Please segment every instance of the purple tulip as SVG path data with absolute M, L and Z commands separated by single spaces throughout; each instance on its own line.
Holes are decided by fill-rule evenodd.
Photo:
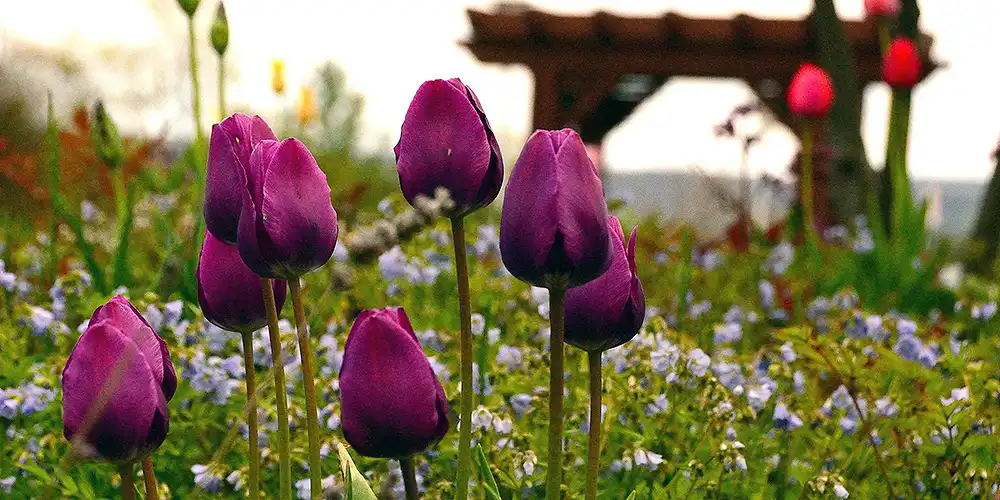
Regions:
M 295 138 L 281 141 L 263 140 L 258 143 L 250 156 L 246 188 L 242 193 L 242 212 L 240 216 L 237 243 L 240 254 L 249 268 L 258 275 L 267 278 L 294 279 L 323 265 L 331 257 L 336 244 L 338 232 L 337 215 L 331 203 L 330 190 L 325 176 L 307 147 Z
M 607 268 L 611 260 L 610 238 L 606 221 L 608 216 L 601 182 L 578 134 L 569 128 L 557 131 L 538 130 L 528 139 L 512 172 L 505 194 L 501 218 L 500 245 L 502 260 L 511 274 L 525 282 L 541 287 L 572 287 L 584 284 L 600 276 Z
M 263 295 L 261 291 L 261 278 L 252 272 L 243 261 L 236 246 L 225 243 L 214 236 L 210 231 L 206 231 L 197 271 L 198 292 L 199 302 L 205 317 L 208 321 L 225 330 L 237 332 L 251 332 L 262 328 L 267 321 Z M 273 285 L 276 308 L 280 313 L 286 296 L 286 283 L 281 280 L 274 280 Z
M 612 239 L 612 252 L 611 263 L 606 272 L 596 279 L 579 287 L 568 289 L 566 295 L 566 321 L 565 342 L 588 351 L 603 351 L 619 346 L 632 339 L 642 326 L 645 314 L 645 301 L 643 288 L 636 273 L 635 253 L 637 228 L 633 229 L 626 248 L 623 232 L 617 218 L 609 215 L 608 224 Z
M 239 219 L 250 166 L 250 157 L 253 150 L 262 140 L 278 140 L 264 120 L 257 116 L 250 117 L 244 114 L 236 113 L 212 127 L 208 159 L 204 215 L 208 230 L 221 240 L 230 244 L 236 244 L 238 233 Z
M 463 215 L 490 204 L 497 196 L 502 185 L 504 169 L 499 145 L 475 93 L 459 79 L 448 80 L 433 80 L 425 82 L 418 88 L 404 119 L 399 142 L 394 149 L 401 188 L 405 198 L 412 204 L 418 195 L 433 197 L 436 187 L 446 187 L 456 204 L 456 215 Z
M 76 450 L 86 457 L 116 462 L 131 462 L 157 449 L 165 438 L 169 427 L 169 414 L 167 403 L 176 392 L 177 381 L 165 342 L 159 337 L 127 299 L 117 296 L 94 312 L 87 329 L 78 341 L 65 365 L 62 376 L 64 433 L 67 439 L 79 438 L 84 445 Z M 103 390 L 111 395 L 104 400 L 103 410 L 98 412 Z M 76 437 L 77 431 L 86 432 L 86 436 Z
M 419 453 L 438 441 L 447 433 L 449 426 L 445 393 L 422 349 L 404 310 L 391 308 L 363 311 L 355 322 L 347 340 L 339 378 L 341 394 L 341 423 L 345 439 L 361 454 L 370 457 L 400 458 Z

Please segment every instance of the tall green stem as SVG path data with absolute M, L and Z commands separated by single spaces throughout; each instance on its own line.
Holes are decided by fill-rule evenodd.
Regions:
M 550 382 L 549 407 L 550 411 L 547 471 L 547 492 L 546 499 L 551 500 L 559 500 L 562 478 L 563 399 L 564 375 L 564 341 L 565 319 L 565 288 L 555 287 L 550 289 L 550 324 L 551 328 L 550 345 Z
M 473 408 L 473 352 L 471 322 L 471 307 L 468 270 L 463 217 L 453 217 L 451 221 L 459 300 L 460 325 L 461 377 L 461 397 L 458 472 L 456 480 L 456 500 L 466 500 L 471 463 L 471 416 Z
M 225 91 L 225 63 L 224 56 L 220 55 L 218 62 L 218 90 L 219 112 L 219 122 L 223 121 L 227 117 Z
M 260 499 L 259 487 L 260 453 L 258 438 L 257 404 L 256 393 L 256 370 L 254 362 L 252 338 L 252 332 L 241 332 L 242 338 L 247 398 L 248 451 L 249 463 L 249 491 L 251 500 L 256 500 Z
M 906 155 L 910 108 L 910 101 L 911 93 L 909 89 L 894 89 L 892 96 L 886 156 L 886 162 L 891 181 L 892 201 L 891 212 L 892 216 L 891 233 L 895 239 L 899 239 L 904 230 L 903 224 L 912 201 L 907 173 L 907 160 Z
M 597 500 L 597 483 L 599 471 L 601 440 L 601 434 L 602 406 L 601 402 L 602 394 L 602 369 L 601 365 L 602 351 L 589 351 L 588 355 L 590 382 L 590 418 L 587 473 L 586 500 Z
M 314 363 L 301 293 L 300 278 L 295 278 L 288 281 L 295 316 L 298 342 L 300 354 L 302 375 L 305 392 L 310 475 L 311 495 L 313 499 L 322 499 L 322 459 L 320 453 L 320 442 L 318 418 L 317 399 L 313 367 Z
M 125 175 L 123 165 L 112 166 L 111 173 L 115 202 L 118 228 L 114 267 L 112 280 L 115 287 L 129 285 L 129 269 L 127 264 L 129 236 L 132 224 L 131 211 L 129 203 L 128 189 L 125 182 Z
M 287 400 L 283 358 L 277 312 L 271 279 L 262 278 L 261 283 L 264 302 L 268 320 L 268 326 L 270 342 L 278 424 L 277 433 L 277 445 L 279 457 L 280 484 L 279 499 L 286 500 L 291 499 L 291 478 L 289 448 L 289 423 L 287 411 Z
M 150 456 L 147 455 L 142 462 L 143 476 L 146 494 L 146 500 L 159 500 L 159 496 L 153 464 Z
M 58 126 L 55 120 L 53 99 L 51 90 L 47 92 L 48 104 L 47 132 L 46 136 L 49 153 L 48 163 L 49 193 L 52 206 L 50 231 L 48 277 L 50 282 L 54 282 L 58 274 L 58 231 L 60 214 L 58 202 L 60 197 L 59 188 L 61 170 L 59 159 L 59 147 Z
M 814 249 L 818 249 L 818 239 L 815 228 L 813 174 L 813 145 L 814 141 L 813 126 L 812 122 L 805 122 L 802 128 L 801 146 L 802 150 L 800 181 L 800 190 L 803 227 L 807 252 L 811 254 Z
M 408 457 L 402 458 L 399 459 L 404 486 L 406 500 L 418 500 L 418 495 L 417 486 L 415 474 L 415 470 L 412 456 Z
M 202 147 L 204 139 L 201 127 L 201 105 L 197 50 L 195 24 L 193 15 L 188 15 L 188 22 L 189 54 L 189 65 L 192 90 L 192 100 L 193 120 L 196 142 L 198 149 Z
M 130 463 L 119 465 L 119 472 L 121 479 L 121 483 L 120 487 L 123 500 L 136 500 L 134 479 L 133 462 L 128 462 Z

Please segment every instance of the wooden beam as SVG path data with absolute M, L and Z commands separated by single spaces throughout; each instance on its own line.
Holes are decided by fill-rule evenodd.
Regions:
M 609 47 L 556 44 L 541 46 L 521 42 L 501 43 L 481 43 L 473 42 L 466 45 L 476 57 L 484 62 L 508 63 L 522 61 L 532 68 L 558 67 L 566 71 L 584 73 L 593 72 L 596 68 L 608 73 L 627 74 L 679 75 L 698 77 L 722 77 L 752 80 L 775 75 L 793 74 L 805 58 L 803 54 L 772 50 L 757 50 L 750 55 L 725 48 L 698 50 L 631 49 L 620 47 Z M 881 57 L 877 54 L 855 54 L 862 82 L 881 81 Z
M 565 119 L 568 124 L 572 124 L 578 127 L 590 115 L 595 112 L 602 99 L 612 93 L 621 75 L 610 73 L 602 73 L 598 75 L 588 75 L 585 86 L 581 89 L 581 93 L 576 98 L 570 109 L 565 112 Z

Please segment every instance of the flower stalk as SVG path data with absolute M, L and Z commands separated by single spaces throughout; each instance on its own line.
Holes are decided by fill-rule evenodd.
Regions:
M 311 496 L 315 499 L 322 498 L 322 459 L 320 453 L 320 442 L 318 418 L 317 399 L 313 367 L 314 361 L 309 339 L 308 327 L 305 316 L 302 298 L 300 280 L 296 278 L 288 281 L 291 298 L 295 317 L 303 380 L 305 392 L 310 476 Z
M 142 461 L 143 476 L 146 495 L 146 500 L 159 500 L 158 488 L 151 456 L 145 456 Z
M 119 472 L 121 479 L 120 487 L 123 500 L 136 500 L 135 490 L 133 465 L 132 461 L 119 466 Z
M 471 321 L 471 311 L 468 270 L 463 217 L 458 216 L 451 219 L 459 301 L 460 323 L 461 375 L 461 393 L 458 471 L 456 481 L 456 499 L 463 500 L 467 497 L 468 483 L 471 466 L 471 418 L 473 407 L 473 353 Z
M 602 394 L 601 351 L 589 351 L 588 355 L 590 382 L 590 416 L 587 471 L 586 500 L 597 500 L 597 482 L 599 471 L 601 440 L 601 434 L 602 406 L 601 402 Z
M 418 500 L 418 495 L 415 473 L 415 469 L 412 456 L 399 459 L 399 460 L 404 486 L 405 496 L 406 500 Z
M 566 291 L 564 287 L 551 287 L 550 292 L 550 324 L 551 328 L 550 347 L 551 354 L 550 369 L 550 382 L 549 405 L 550 412 L 549 427 L 546 498 L 550 500 L 559 500 L 562 480 L 563 399 L 564 385 L 564 348 L 565 326 L 565 295 Z
M 256 370 L 254 362 L 252 336 L 252 331 L 241 331 L 244 361 L 247 399 L 246 414 L 248 430 L 249 484 L 250 499 L 256 500 L 260 498 L 259 486 L 260 456 L 257 415 L 256 376 Z
M 279 457 L 280 490 L 278 498 L 282 500 L 289 500 L 291 496 L 291 475 L 289 451 L 289 425 L 287 407 L 286 385 L 278 319 L 271 279 L 262 278 L 261 283 L 262 292 L 268 320 L 268 328 L 270 341 L 276 403 L 276 408 L 278 424 L 277 433 L 277 446 Z

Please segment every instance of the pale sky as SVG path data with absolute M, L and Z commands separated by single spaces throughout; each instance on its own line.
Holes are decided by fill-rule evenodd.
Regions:
M 481 64 L 457 42 L 467 39 L 471 29 L 464 12 L 467 7 L 489 9 L 495 2 L 484 0 L 229 0 L 226 5 L 230 23 L 229 102 L 269 116 L 281 105 L 270 89 L 271 60 L 285 59 L 290 105 L 299 85 L 312 78 L 319 64 L 331 59 L 346 71 L 349 86 L 366 97 L 362 146 L 370 150 L 394 144 L 410 98 L 424 79 L 460 77 L 477 92 L 495 129 L 512 140 L 505 143 L 508 158 L 529 132 L 533 79 L 524 67 Z M 105 99 L 124 127 L 152 133 L 167 129 L 171 135 L 190 135 L 189 95 L 186 72 L 186 37 L 182 14 L 166 0 L 0 0 L 0 62 L 23 41 L 49 46 L 67 47 L 83 59 L 100 87 L 92 91 Z M 909 166 L 916 178 L 984 179 L 993 172 L 990 157 L 1000 135 L 1000 60 L 995 53 L 1000 45 L 1000 2 L 993 0 L 922 0 L 922 29 L 935 37 L 934 56 L 947 64 L 917 89 L 914 98 Z M 684 168 L 697 164 L 710 172 L 733 175 L 738 170 L 739 146 L 714 138 L 713 128 L 735 106 L 748 101 L 752 94 L 742 83 L 719 80 L 674 79 L 608 136 L 604 146 L 604 162 L 613 170 Z M 527 2 L 538 9 L 566 13 L 586 13 L 602 9 L 623 15 L 660 14 L 670 10 L 688 16 L 729 17 L 741 12 L 761 17 L 796 18 L 809 12 L 811 0 L 536 0 Z M 872 164 L 882 163 L 889 90 L 875 84 L 866 91 L 863 133 Z M 751 171 L 784 175 L 795 148 L 795 138 L 784 128 L 769 133 L 751 156 Z M 200 9 L 203 101 L 206 128 L 216 115 L 214 57 L 207 43 L 207 25 L 214 13 L 216 1 L 203 0 Z M 147 89 L 167 92 L 170 104 L 156 109 L 137 109 L 116 99 L 118 93 Z M 137 70 L 123 71 L 107 61 L 107 48 L 117 46 L 152 49 Z M 862 15 L 862 0 L 837 0 L 841 17 L 855 20 Z

